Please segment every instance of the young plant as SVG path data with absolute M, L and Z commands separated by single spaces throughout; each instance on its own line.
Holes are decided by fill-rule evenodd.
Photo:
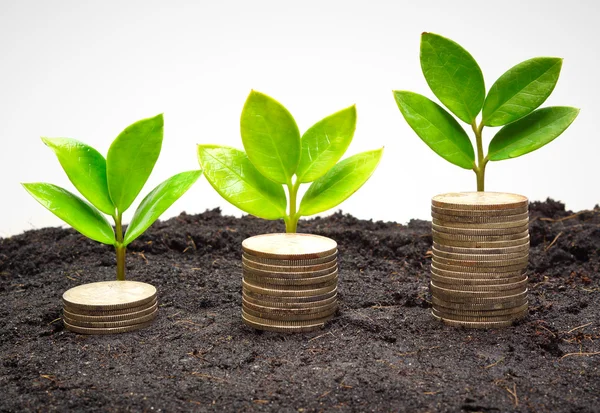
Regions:
M 557 83 L 563 59 L 551 57 L 539 57 L 524 61 L 508 70 L 493 84 L 486 96 L 483 74 L 474 58 L 458 44 L 444 37 L 430 33 L 423 33 L 421 38 L 420 59 L 423 74 L 434 95 L 457 117 L 470 126 L 474 133 L 477 149 L 477 159 L 469 136 L 453 116 L 439 105 L 422 95 L 406 91 L 394 91 L 396 102 L 407 123 L 430 148 L 446 160 L 460 167 L 473 170 L 476 174 L 478 191 L 484 191 L 485 170 L 488 161 L 498 161 L 518 157 L 540 148 L 558 137 L 577 117 L 579 110 L 571 107 L 548 107 L 536 110 L 549 96 Z M 495 135 L 489 144 L 487 156 L 483 151 L 482 135 L 485 126 L 490 127 L 504 126 Z M 481 120 L 477 123 L 477 117 L 481 111 Z
M 198 145 L 198 158 L 208 181 L 223 198 L 247 213 L 269 220 L 284 219 L 287 232 L 296 232 L 298 220 L 302 216 L 310 216 L 335 207 L 359 189 L 370 177 L 379 163 L 384 148 L 354 155 L 338 163 L 350 144 L 354 134 L 356 123 L 356 108 L 352 106 L 323 119 L 306 131 L 301 137 L 294 118 L 284 106 L 267 95 L 252 90 L 246 102 L 241 115 L 241 134 L 245 152 L 234 148 L 216 145 Z M 312 183 L 304 195 L 298 208 L 297 201 L 298 191 L 302 183 Z M 283 186 L 288 188 L 288 200 Z
M 106 159 L 95 149 L 79 141 L 65 138 L 42 138 L 43 142 L 54 151 L 63 169 L 74 186 L 90 203 L 58 186 L 46 183 L 26 183 L 22 185 L 37 201 L 61 219 L 85 236 L 104 244 L 115 245 L 117 259 L 117 280 L 125 280 L 125 260 L 126 246 L 142 234 L 151 224 L 191 187 L 201 174 L 200 170 L 189 171 L 178 174 L 161 183 L 146 196 L 138 207 L 125 233 L 123 232 L 122 215 L 131 205 L 140 192 L 149 177 L 158 158 L 161 149 L 163 137 L 163 118 L 162 114 L 155 117 L 138 121 L 125 129 L 112 143 Z M 103 213 L 112 217 L 115 224 L 116 234 L 106 218 Z

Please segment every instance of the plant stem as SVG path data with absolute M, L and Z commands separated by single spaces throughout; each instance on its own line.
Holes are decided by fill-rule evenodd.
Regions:
M 482 131 L 484 126 L 482 122 L 478 127 L 475 119 L 471 125 L 473 130 L 475 134 L 477 147 L 477 163 L 473 169 L 476 174 L 477 184 L 477 191 L 483 192 L 485 189 L 485 170 L 488 160 L 486 156 L 484 156 L 483 149 L 482 135 Z
M 125 281 L 125 263 L 126 249 L 123 243 L 122 218 L 122 214 L 119 212 L 115 218 L 116 230 L 116 243 L 115 247 L 116 251 L 117 269 L 117 280 L 121 281 Z
M 297 229 L 297 224 L 300 216 L 297 211 L 297 193 L 301 183 L 297 180 L 293 185 L 291 181 L 287 184 L 289 195 L 289 204 L 290 202 L 289 211 L 289 215 L 285 219 L 286 229 L 286 233 L 296 233 Z

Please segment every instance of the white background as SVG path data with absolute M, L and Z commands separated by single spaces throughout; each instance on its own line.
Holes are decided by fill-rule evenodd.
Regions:
M 422 75 L 419 62 L 420 32 L 430 31 L 452 38 L 470 51 L 482 67 L 488 88 L 505 70 L 526 59 L 543 55 L 565 57 L 560 82 L 545 105 L 568 105 L 582 108 L 581 114 L 566 133 L 538 152 L 513 160 L 488 164 L 487 189 L 525 194 L 533 201 L 550 197 L 564 201 L 571 210 L 589 209 L 599 202 L 599 141 L 599 3 L 595 1 L 456 1 L 434 0 L 423 2 L 383 1 L 141 1 L 0 1 L 0 193 L 2 197 L 0 237 L 30 229 L 62 223 L 24 192 L 18 182 L 47 181 L 72 189 L 53 153 L 40 142 L 40 136 L 82 139 L 105 154 L 112 140 L 131 122 L 163 112 L 166 118 L 163 151 L 142 196 L 158 183 L 177 172 L 197 168 L 195 143 L 215 143 L 241 147 L 239 116 L 247 94 L 252 88 L 273 96 L 293 113 L 302 132 L 325 116 L 356 102 L 358 113 L 358 127 L 349 154 L 385 145 L 383 161 L 371 180 L 340 208 L 358 217 L 404 222 L 412 218 L 427 218 L 432 194 L 475 189 L 475 174 L 449 164 L 429 150 L 405 123 L 392 97 L 392 89 L 408 89 L 433 97 Z M 219 206 L 227 214 L 241 215 L 240 211 L 226 203 L 203 179 L 167 212 L 163 219 L 183 211 L 196 213 Z M 494 130 L 486 130 L 486 146 Z

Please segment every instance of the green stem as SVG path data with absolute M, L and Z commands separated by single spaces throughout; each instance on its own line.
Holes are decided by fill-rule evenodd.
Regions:
M 473 169 L 476 174 L 477 184 L 477 191 L 481 191 L 481 192 L 485 190 L 485 170 L 488 160 L 485 156 L 483 152 L 482 132 L 484 126 L 482 122 L 478 127 L 475 119 L 471 125 L 476 137 L 477 153 L 477 163 Z
M 119 212 L 115 218 L 116 234 L 116 245 L 115 243 L 117 266 L 117 280 L 121 281 L 125 281 L 125 264 L 126 248 L 123 244 L 122 218 L 122 214 Z
M 291 181 L 287 184 L 289 195 L 289 200 L 290 204 L 289 209 L 289 215 L 285 219 L 286 229 L 286 233 L 296 233 L 297 229 L 297 224 L 300 217 L 297 211 L 297 194 L 301 183 L 297 180 L 293 185 Z

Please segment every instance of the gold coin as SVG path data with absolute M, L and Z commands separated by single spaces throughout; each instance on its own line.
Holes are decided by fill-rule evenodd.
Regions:
M 432 206 L 440 208 L 444 208 L 460 210 L 495 211 L 509 209 L 523 208 L 528 206 L 528 199 L 524 196 L 510 193 L 488 192 L 463 192 L 459 193 L 449 193 L 437 195 L 432 198 Z
M 156 310 L 149 314 L 133 319 L 117 321 L 85 321 L 68 318 L 65 313 L 63 316 L 63 321 L 73 326 L 81 327 L 94 328 L 110 328 L 123 327 L 142 323 L 153 320 L 156 317 L 158 310 Z
M 521 215 L 528 213 L 528 206 L 513 208 L 509 208 L 501 210 L 474 210 L 451 208 L 439 207 L 432 204 L 431 207 L 431 212 L 436 214 L 447 215 L 453 217 L 470 217 L 474 218 L 478 217 L 482 218 L 493 217 L 500 217 L 505 216 L 505 217 Z
M 281 301 L 281 297 L 280 297 L 249 295 L 247 291 L 243 291 L 242 296 L 243 302 L 249 303 L 260 306 L 266 307 L 286 309 L 301 309 L 308 308 L 306 309 L 321 307 L 337 302 L 337 292 L 324 295 L 322 299 L 317 298 L 309 301 L 303 300 L 293 300 Z M 315 298 L 314 296 L 309 298 Z
M 63 300 L 65 304 L 72 308 L 100 311 L 114 310 L 141 306 L 154 300 L 156 296 L 156 288 L 150 284 L 134 281 L 107 281 L 84 284 L 67 290 L 63 295 Z
M 467 273 L 479 273 L 483 272 L 488 273 L 510 273 L 522 270 L 527 268 L 527 263 L 505 266 L 480 267 L 474 266 L 458 266 L 441 263 L 435 260 L 432 260 L 432 264 L 437 269 L 456 272 Z
M 437 316 L 446 319 L 456 321 L 481 322 L 493 322 L 510 321 L 520 319 L 524 317 L 527 313 L 527 311 L 523 311 L 509 314 L 491 316 L 493 315 L 474 316 L 460 315 L 449 313 L 443 311 L 439 311 L 433 308 L 432 313 Z
M 326 322 L 316 322 L 312 324 L 300 326 L 281 326 L 273 325 L 266 323 L 262 323 L 253 321 L 246 319 L 243 314 L 242 317 L 243 323 L 252 328 L 259 330 L 275 332 L 280 333 L 305 333 L 323 329 Z
M 447 308 L 440 306 L 433 306 L 432 308 L 435 313 L 439 313 L 446 314 L 450 316 L 467 317 L 490 317 L 511 315 L 515 314 L 519 314 L 527 311 L 528 307 L 528 301 L 526 303 L 520 306 L 505 309 L 495 310 L 483 310 L 479 311 L 461 310 Z
M 337 259 L 332 261 L 321 264 L 311 265 L 298 266 L 284 265 L 271 265 L 252 261 L 243 256 L 242 257 L 242 262 L 246 267 L 250 268 L 271 273 L 284 273 L 311 272 L 331 269 L 337 265 Z
M 332 267 L 321 270 L 315 271 L 293 272 L 272 272 L 249 267 L 244 263 L 242 263 L 243 274 L 250 274 L 256 277 L 279 278 L 297 279 L 312 278 L 319 277 L 331 274 L 332 271 L 337 271 L 337 263 Z
M 255 236 L 245 239 L 242 243 L 242 247 L 243 251 L 250 255 L 281 260 L 282 259 L 311 259 L 325 257 L 330 255 L 337 251 L 337 243 L 333 240 L 326 237 L 310 234 L 288 233 L 277 233 L 275 234 L 266 234 Z
M 519 288 L 523 289 L 527 288 L 528 278 L 524 278 L 526 279 L 515 282 L 500 284 L 491 285 L 487 284 L 478 285 L 470 284 L 441 283 L 438 279 L 430 281 L 437 286 L 448 290 L 461 291 L 483 292 L 500 291 L 507 291 L 519 289 Z
M 458 229 L 483 229 L 487 230 L 496 229 L 502 229 L 520 227 L 526 227 L 529 225 L 529 221 L 528 217 L 520 220 L 503 222 L 478 222 L 474 223 L 470 222 L 457 222 L 453 220 L 442 220 L 435 218 L 432 219 L 432 224 L 440 226 L 453 228 Z
M 443 257 L 438 257 L 434 255 L 431 261 L 439 268 L 443 268 L 443 265 L 461 267 L 467 267 L 474 268 L 480 271 L 486 268 L 490 268 L 518 266 L 527 266 L 529 261 L 529 257 L 525 256 L 521 258 L 508 260 L 481 261 L 479 260 L 456 260 Z M 490 270 L 488 272 L 496 272 Z M 483 271 L 488 271 L 487 269 Z
M 460 291 L 450 290 L 442 288 L 430 283 L 430 287 L 432 295 L 445 301 L 457 303 L 467 303 L 471 304 L 497 302 L 509 302 L 527 298 L 527 289 L 525 288 L 496 292 L 482 292 Z
M 521 233 L 528 231 L 528 225 L 512 227 L 502 228 L 459 228 L 448 226 L 439 225 L 434 222 L 432 225 L 432 229 L 438 232 L 446 234 L 454 234 L 472 236 L 494 236 L 509 235 Z
M 455 260 L 472 261 L 487 261 L 510 260 L 528 257 L 528 250 L 523 252 L 512 253 L 506 254 L 466 254 L 449 252 L 443 251 L 434 247 L 432 248 L 433 256 L 437 257 Z
M 432 301 L 433 305 L 453 309 L 459 311 L 476 311 L 499 310 L 512 309 L 524 305 L 528 301 L 526 297 L 522 297 L 511 301 L 490 301 L 475 303 L 458 303 L 441 299 L 435 296 L 432 296 Z
M 465 278 L 456 278 L 440 276 L 433 273 L 431 275 L 431 281 L 434 281 L 436 285 L 439 285 L 445 288 L 443 284 L 447 284 L 469 286 L 500 285 L 510 283 L 519 282 L 528 279 L 527 275 L 523 274 L 518 276 L 497 278 L 487 279 Z
M 125 315 L 146 310 L 157 304 L 157 300 L 156 295 L 153 300 L 149 302 L 136 307 L 132 307 L 128 308 L 112 310 L 92 310 L 88 309 L 74 308 L 70 306 L 65 302 L 63 302 L 63 311 L 67 311 L 71 313 L 78 314 L 82 316 L 112 316 Z
M 324 257 L 309 259 L 277 259 L 267 258 L 256 256 L 243 252 L 242 257 L 253 262 L 276 266 L 309 266 L 323 264 L 332 262 L 337 260 L 338 253 L 336 249 L 336 251 L 329 255 Z
M 243 312 L 248 315 L 267 320 L 278 321 L 300 321 L 317 320 L 334 315 L 337 310 L 337 304 L 326 310 L 319 313 L 309 314 L 295 314 L 291 315 L 289 314 L 267 313 L 259 311 L 255 311 L 251 309 L 244 305 L 242 305 Z
M 337 274 L 334 277 L 329 279 L 328 281 L 317 284 L 301 285 L 281 285 L 273 284 L 262 282 L 258 282 L 245 276 L 243 277 L 242 282 L 244 287 L 259 288 L 273 290 L 284 290 L 300 292 L 306 291 L 310 291 L 329 288 L 330 289 L 337 286 L 338 279 Z
M 116 315 L 84 315 L 76 313 L 71 312 L 67 309 L 63 307 L 63 313 L 66 318 L 73 320 L 91 322 L 111 322 L 129 320 L 138 318 L 154 312 L 158 307 L 156 302 L 148 308 L 142 310 L 129 313 L 122 314 Z
M 529 245 L 529 235 L 523 238 L 519 239 L 499 241 L 460 241 L 443 238 L 441 238 L 434 233 L 433 238 L 434 243 L 455 247 L 470 248 L 494 248 L 521 247 L 525 245 Z
M 110 328 L 90 328 L 75 326 L 68 323 L 64 321 L 64 324 L 67 329 L 76 333 L 90 335 L 103 335 L 121 333 L 129 332 L 145 328 L 151 325 L 154 320 L 152 320 L 147 322 L 134 325 L 120 327 Z
M 258 285 L 265 284 L 274 285 L 307 286 L 314 286 L 329 282 L 338 277 L 338 272 L 336 268 L 332 273 L 323 276 L 299 279 L 279 278 L 261 277 L 257 277 L 250 273 L 244 273 L 243 275 L 244 279 L 253 284 Z
M 441 276 L 452 278 L 471 279 L 503 279 L 513 277 L 521 276 L 525 275 L 527 271 L 526 267 L 520 270 L 503 273 L 491 272 L 460 272 L 441 269 L 432 264 L 431 267 L 431 273 L 436 275 Z
M 242 280 L 243 289 L 247 291 L 262 295 L 281 297 L 292 297 L 296 298 L 301 297 L 311 297 L 324 295 L 337 290 L 337 278 L 335 281 L 324 287 L 313 289 L 305 289 L 301 290 L 293 289 L 286 285 L 285 289 L 275 288 L 268 288 L 256 286 L 249 283 L 245 280 Z
M 432 209 L 431 215 L 433 219 L 448 223 L 461 224 L 482 225 L 480 224 L 509 223 L 518 222 L 529 218 L 529 213 L 525 212 L 515 215 L 495 215 L 479 216 L 481 215 L 470 216 L 452 215 L 444 214 Z
M 258 323 L 281 327 L 295 327 L 308 326 L 318 324 L 323 324 L 330 320 L 334 317 L 334 314 L 324 317 L 320 319 L 306 320 L 276 320 L 266 319 L 261 317 L 257 317 L 247 313 L 243 308 L 242 311 L 242 316 L 244 319 Z
M 508 327 L 512 326 L 515 320 L 492 322 L 487 321 L 483 322 L 479 322 L 459 321 L 439 317 L 432 312 L 433 317 L 442 322 L 446 325 L 456 327 L 460 327 L 480 329 L 488 329 Z
M 302 315 L 319 313 L 330 310 L 333 308 L 337 308 L 337 300 L 331 302 L 325 305 L 305 308 L 288 308 L 274 307 L 255 304 L 249 301 L 243 297 L 242 302 L 243 307 L 254 311 L 259 312 L 266 314 L 275 314 L 292 316 L 295 315 Z
M 511 254 L 520 253 L 529 254 L 529 242 L 520 245 L 509 247 L 461 247 L 445 245 L 434 241 L 433 244 L 433 248 L 439 251 L 453 253 L 473 255 L 480 254 L 484 255 L 499 254 Z
M 437 229 L 432 229 L 432 232 L 434 239 L 441 240 L 446 240 L 464 242 L 483 242 L 506 241 L 517 240 L 522 239 L 528 236 L 528 230 L 522 231 L 518 233 L 511 234 L 497 235 L 470 235 L 450 233 L 441 232 L 436 230 Z

